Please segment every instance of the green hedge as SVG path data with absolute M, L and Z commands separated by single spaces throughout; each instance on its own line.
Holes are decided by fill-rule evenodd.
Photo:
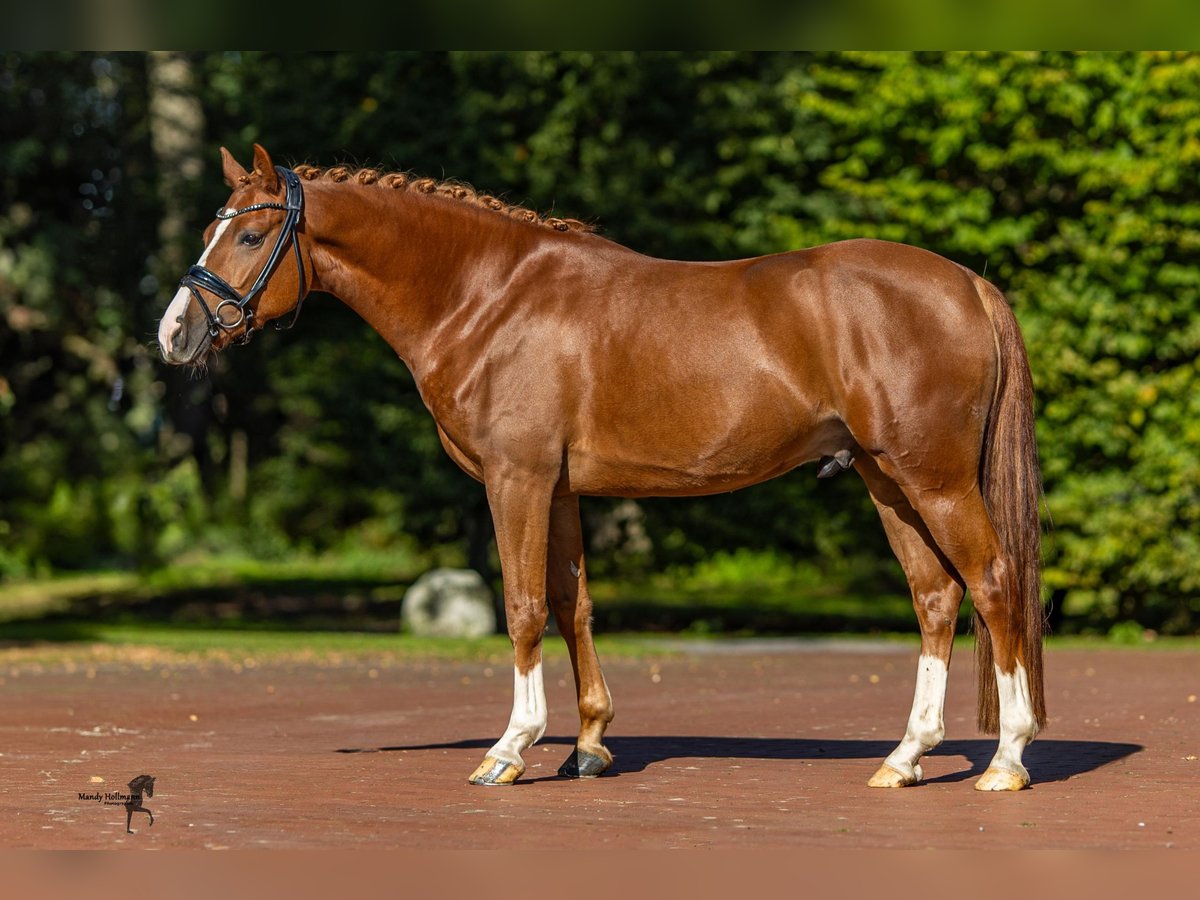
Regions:
M 753 255 L 849 237 L 872 236 L 924 245 L 987 275 L 1006 291 L 1022 323 L 1034 370 L 1047 511 L 1046 582 L 1059 618 L 1092 628 L 1127 619 L 1171 631 L 1193 631 L 1200 620 L 1200 352 L 1197 251 L 1200 246 L 1200 57 L 1193 54 L 833 53 L 405 53 L 393 54 L 200 54 L 189 57 L 204 116 L 205 173 L 186 190 L 163 197 L 162 169 L 150 140 L 148 60 L 141 54 L 0 54 L 0 413 L 0 576 L 99 565 L 156 565 L 193 551 L 241 549 L 266 557 L 358 546 L 459 546 L 477 563 L 486 559 L 487 514 L 480 489 L 445 460 L 408 374 L 381 341 L 336 302 L 313 301 L 298 329 L 226 355 L 205 382 L 162 368 L 148 340 L 176 273 L 163 271 L 157 227 L 169 204 L 191 218 L 184 257 L 193 258 L 207 217 L 226 197 L 215 162 L 220 143 L 244 158 L 259 139 L 282 161 L 359 162 L 456 177 L 532 206 L 596 221 L 608 236 L 648 253 L 686 259 Z M 806 469 L 757 489 L 699 501 L 649 501 L 641 505 L 638 541 L 616 540 L 596 554 L 595 571 L 615 573 L 697 564 L 718 551 L 750 551 L 809 561 L 831 575 L 865 572 L 886 587 L 899 577 L 865 494 L 853 478 L 819 484 Z M 247 447 L 246 492 L 233 489 L 238 445 Z M 588 504 L 593 525 L 615 520 L 613 503 Z

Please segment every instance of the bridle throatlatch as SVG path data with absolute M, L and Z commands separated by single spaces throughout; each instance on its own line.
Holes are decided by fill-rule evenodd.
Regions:
M 203 266 L 193 265 L 181 279 L 180 286 L 187 288 L 199 304 L 209 322 L 209 336 L 214 339 L 224 330 L 231 331 L 245 324 L 245 330 L 236 342 L 243 345 L 250 340 L 254 329 L 255 309 L 249 305 L 265 287 L 273 271 L 290 242 L 293 249 L 298 275 L 298 294 L 294 312 L 286 324 L 275 323 L 277 330 L 284 330 L 295 326 L 306 292 L 306 276 L 295 232 L 303 210 L 303 193 L 299 177 L 293 171 L 277 165 L 276 170 L 286 184 L 286 202 L 282 204 L 270 202 L 254 204 L 240 209 L 218 209 L 216 218 L 226 220 L 248 213 L 265 209 L 279 209 L 287 213 L 271 253 L 259 275 L 246 293 L 241 295 L 221 277 Z M 219 298 L 215 308 L 210 309 L 200 290 L 207 291 Z M 236 313 L 236 319 L 227 323 L 221 312 L 227 307 Z

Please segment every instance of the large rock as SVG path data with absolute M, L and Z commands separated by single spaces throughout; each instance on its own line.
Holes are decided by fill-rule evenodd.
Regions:
M 480 575 L 475 570 L 440 568 L 425 573 L 407 590 L 402 601 L 401 622 L 404 628 L 416 635 L 443 637 L 480 637 L 494 633 L 496 624 L 492 593 Z

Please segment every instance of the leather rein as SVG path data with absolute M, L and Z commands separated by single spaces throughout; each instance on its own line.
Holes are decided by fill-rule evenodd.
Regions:
M 249 305 L 263 290 L 289 243 L 293 249 L 298 275 L 298 294 L 293 313 L 286 324 L 275 323 L 276 330 L 285 330 L 295 326 L 306 292 L 306 277 L 296 233 L 303 208 L 304 198 L 300 178 L 291 170 L 276 165 L 276 170 L 286 184 L 285 203 L 264 202 L 233 210 L 221 208 L 216 213 L 216 219 L 227 220 L 248 213 L 265 209 L 278 209 L 287 212 L 283 224 L 270 255 L 250 289 L 243 296 L 222 278 L 204 266 L 192 265 L 181 280 L 179 285 L 187 288 L 199 304 L 208 321 L 210 338 L 215 339 L 223 330 L 231 331 L 245 324 L 245 331 L 234 343 L 245 344 L 250 340 L 254 329 L 255 309 Z M 210 309 L 200 290 L 207 291 L 219 298 L 215 308 Z M 236 312 L 237 318 L 231 322 L 224 321 L 222 310 L 227 307 Z

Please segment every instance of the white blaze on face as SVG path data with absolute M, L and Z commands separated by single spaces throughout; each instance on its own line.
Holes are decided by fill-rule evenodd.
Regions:
M 523 675 L 514 667 L 514 702 L 509 724 L 505 733 L 489 752 L 488 756 L 498 759 L 523 765 L 522 752 L 542 737 L 545 731 L 547 722 L 547 712 L 541 663 L 539 662 Z
M 188 305 L 193 299 L 191 292 L 188 288 L 181 286 L 168 306 L 161 319 L 158 331 L 158 341 L 163 357 L 169 361 L 182 361 L 178 354 L 173 354 L 173 343 L 177 334 L 183 326 L 182 324 Z M 198 266 L 204 266 L 209 256 L 230 223 L 231 219 L 225 219 L 220 221 L 212 238 L 197 262 Z
M 1038 734 L 1026 669 L 1018 662 L 1013 673 L 1005 674 L 996 666 L 996 672 L 999 701 L 999 717 L 1000 731 L 998 748 L 990 766 L 1028 776 L 1021 760 L 1024 748 Z
M 886 760 L 886 764 L 910 778 L 919 781 L 923 775 L 918 762 L 922 756 L 941 742 L 944 735 L 943 712 L 948 672 L 947 665 L 938 657 L 923 654 L 919 657 L 917 678 L 913 704 L 905 737 Z

